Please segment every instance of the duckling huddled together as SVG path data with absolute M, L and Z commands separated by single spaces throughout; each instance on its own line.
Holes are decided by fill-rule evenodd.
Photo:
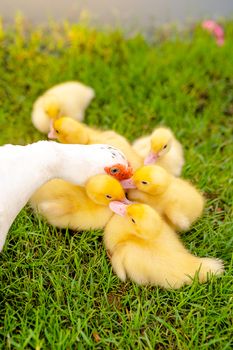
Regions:
M 193 279 L 197 276 L 199 282 L 207 282 L 209 274 L 220 275 L 224 270 L 222 260 L 211 258 L 200 258 L 191 254 L 181 242 L 178 232 L 187 231 L 203 212 L 205 201 L 201 192 L 194 187 L 192 183 L 179 177 L 184 163 L 183 147 L 170 129 L 165 127 L 157 127 L 149 136 L 141 137 L 132 144 L 123 136 L 112 130 L 104 131 L 100 129 L 90 127 L 82 122 L 85 109 L 95 94 L 91 88 L 75 82 L 67 82 L 49 90 L 34 103 L 32 119 L 35 126 L 43 132 L 47 132 L 49 138 L 56 139 L 61 143 L 89 145 L 94 144 L 107 144 L 122 151 L 129 163 L 129 173 L 121 175 L 120 164 L 105 168 L 106 173 L 90 176 L 82 187 L 61 179 L 55 179 L 48 182 L 38 189 L 33 195 L 30 200 L 32 208 L 54 226 L 73 230 L 104 229 L 104 244 L 110 258 L 113 270 L 122 281 L 129 279 L 139 284 L 160 286 L 166 288 L 178 288 L 186 284 L 191 284 Z

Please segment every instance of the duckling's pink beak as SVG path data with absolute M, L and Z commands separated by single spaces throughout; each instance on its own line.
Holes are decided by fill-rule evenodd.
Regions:
M 136 187 L 136 186 L 132 178 L 128 178 L 130 179 L 123 180 L 120 182 L 123 188 L 126 189 L 135 189 Z
M 118 201 L 112 201 L 111 203 L 110 201 L 109 207 L 113 212 L 121 216 L 125 216 L 126 214 L 126 209 L 128 205 L 122 202 Z
M 57 135 L 53 126 L 53 120 L 51 120 L 50 123 L 50 129 L 48 135 L 47 135 L 49 139 L 56 139 L 57 137 Z
M 148 165 L 153 164 L 157 161 L 158 157 L 158 155 L 152 152 L 150 152 L 144 160 L 144 165 Z
M 133 202 L 129 200 L 125 197 L 125 199 L 121 202 L 127 205 L 129 205 L 133 203 Z

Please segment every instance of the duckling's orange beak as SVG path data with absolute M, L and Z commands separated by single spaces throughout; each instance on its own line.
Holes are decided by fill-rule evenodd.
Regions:
M 117 164 L 110 167 L 105 167 L 104 169 L 107 174 L 112 176 L 118 180 L 120 181 L 132 177 L 133 174 L 133 170 L 131 166 L 129 166 L 131 165 L 125 166 L 121 164 Z

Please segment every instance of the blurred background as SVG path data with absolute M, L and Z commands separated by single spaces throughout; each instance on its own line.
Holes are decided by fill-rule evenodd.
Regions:
M 0 15 L 7 21 L 11 22 L 18 11 L 22 12 L 26 18 L 33 23 L 46 23 L 48 19 L 64 20 L 65 19 L 75 22 L 81 17 L 90 18 L 91 23 L 101 25 L 121 26 L 127 28 L 134 26 L 147 28 L 145 27 L 160 25 L 169 22 L 182 23 L 191 22 L 205 18 L 210 17 L 214 19 L 233 16 L 233 0 L 138 0 L 58 0 L 54 1 L 42 0 L 0 0 Z

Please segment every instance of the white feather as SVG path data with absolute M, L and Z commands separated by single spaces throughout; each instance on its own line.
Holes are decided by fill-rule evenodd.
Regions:
M 42 141 L 25 146 L 7 145 L 0 147 L 0 191 L 1 195 L 0 208 L 0 251 L 1 251 L 5 241 L 7 233 L 12 223 L 19 212 L 24 206 L 35 191 L 46 182 L 54 178 L 61 178 L 78 185 L 84 185 L 88 178 L 98 174 L 105 173 L 104 167 L 109 167 L 115 164 L 121 164 L 127 166 L 128 162 L 122 152 L 108 145 L 77 145 L 61 144 L 50 141 Z

